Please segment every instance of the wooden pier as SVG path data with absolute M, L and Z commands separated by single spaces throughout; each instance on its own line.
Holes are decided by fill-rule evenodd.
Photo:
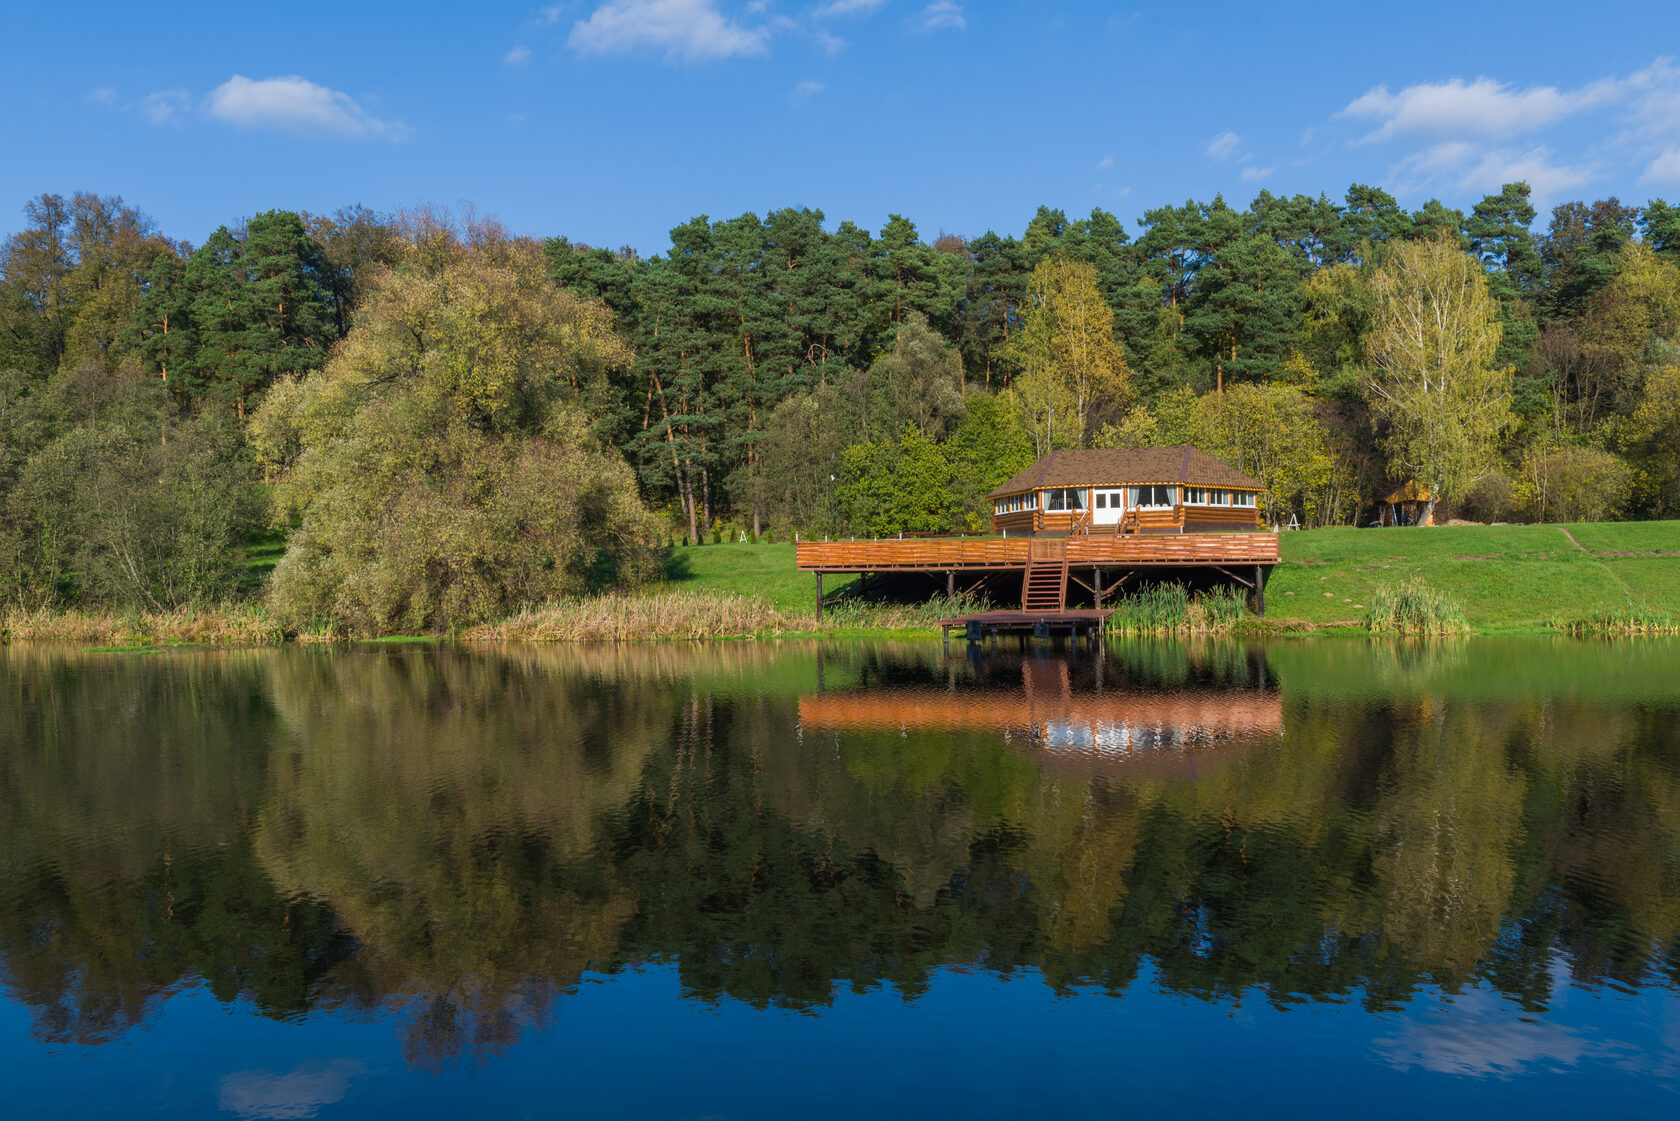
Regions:
M 960 576 L 979 577 L 966 591 L 998 574 L 1021 572 L 1021 612 L 995 612 L 999 629 L 1016 630 L 1023 624 L 1004 624 L 1002 615 L 1032 615 L 1031 624 L 1056 616 L 1058 628 L 1084 628 L 1102 624 L 1066 610 L 1071 585 L 1089 592 L 1097 614 L 1106 619 L 1103 603 L 1140 574 L 1170 570 L 1202 570 L 1220 575 L 1254 592 L 1257 612 L 1264 615 L 1264 583 L 1279 559 L 1278 533 L 1265 531 L 1150 535 L 1092 532 L 1053 537 L 921 538 L 799 542 L 796 547 L 797 568 L 815 573 L 818 617 L 823 607 L 822 578 L 826 574 L 916 573 L 946 577 L 946 593 L 955 594 Z

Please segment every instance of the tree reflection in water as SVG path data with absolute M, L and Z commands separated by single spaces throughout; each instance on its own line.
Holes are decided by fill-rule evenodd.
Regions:
M 929 647 L 724 645 L 179 653 L 149 658 L 12 648 L 0 654 L 0 970 L 46 1041 L 102 1042 L 120 1035 L 184 982 L 278 1018 L 339 1006 L 398 1015 L 411 1062 L 423 1067 L 496 1052 L 564 1009 L 564 995 L 586 972 L 671 962 L 691 997 L 795 1008 L 822 1007 L 841 985 L 921 994 L 942 965 L 1037 971 L 1052 987 L 1125 990 L 1148 960 L 1163 986 L 1214 1001 L 1348 999 L 1385 1009 L 1430 984 L 1451 991 L 1482 981 L 1538 1010 L 1550 1001 L 1560 959 L 1581 983 L 1674 984 L 1680 979 L 1680 650 L 1672 645 L 1489 641 L 1428 645 L 1136 643 L 1103 655 L 943 658 Z

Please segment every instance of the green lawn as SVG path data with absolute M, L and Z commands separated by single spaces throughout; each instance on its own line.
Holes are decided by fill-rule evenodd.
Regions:
M 267 529 L 251 536 L 239 556 L 239 565 L 242 571 L 241 586 L 247 591 L 253 593 L 261 587 L 284 554 L 286 546 L 285 533 L 279 530 Z
M 813 574 L 795 569 L 795 548 L 791 542 L 770 544 L 710 544 L 672 548 L 666 560 L 666 580 L 673 588 L 722 591 L 765 599 L 784 611 L 814 612 L 815 586 Z M 824 577 L 824 598 L 852 585 L 856 577 L 832 575 Z
M 1283 561 L 1267 585 L 1268 616 L 1317 624 L 1360 621 L 1373 589 L 1417 575 L 1433 587 L 1455 596 L 1463 605 L 1471 625 L 1483 631 L 1538 628 L 1557 618 L 1579 618 L 1609 608 L 1649 607 L 1680 615 L 1680 521 L 1557 526 L 1457 527 L 1362 529 L 1342 528 L 1286 533 L 1282 538 Z

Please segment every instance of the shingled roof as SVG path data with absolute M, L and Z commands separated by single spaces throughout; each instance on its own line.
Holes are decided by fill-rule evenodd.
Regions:
M 1049 487 L 1108 486 L 1167 484 L 1255 490 L 1266 490 L 1261 483 L 1191 445 L 1138 449 L 1066 449 L 1054 451 L 993 490 L 988 497 L 993 498 Z

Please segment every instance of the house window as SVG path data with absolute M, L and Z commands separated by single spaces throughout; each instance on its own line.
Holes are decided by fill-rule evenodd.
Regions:
M 1002 515 L 1021 511 L 1028 508 L 1028 497 L 1024 495 L 1010 495 L 995 501 L 995 510 L 998 515 Z
M 1076 511 L 1085 509 L 1085 490 L 1081 488 L 1055 488 L 1042 491 L 1044 509 L 1054 512 L 1061 511 Z
M 1178 487 L 1155 485 L 1153 486 L 1139 486 L 1127 488 L 1129 493 L 1129 501 L 1132 506 L 1148 508 L 1169 508 L 1176 504 L 1178 497 Z

